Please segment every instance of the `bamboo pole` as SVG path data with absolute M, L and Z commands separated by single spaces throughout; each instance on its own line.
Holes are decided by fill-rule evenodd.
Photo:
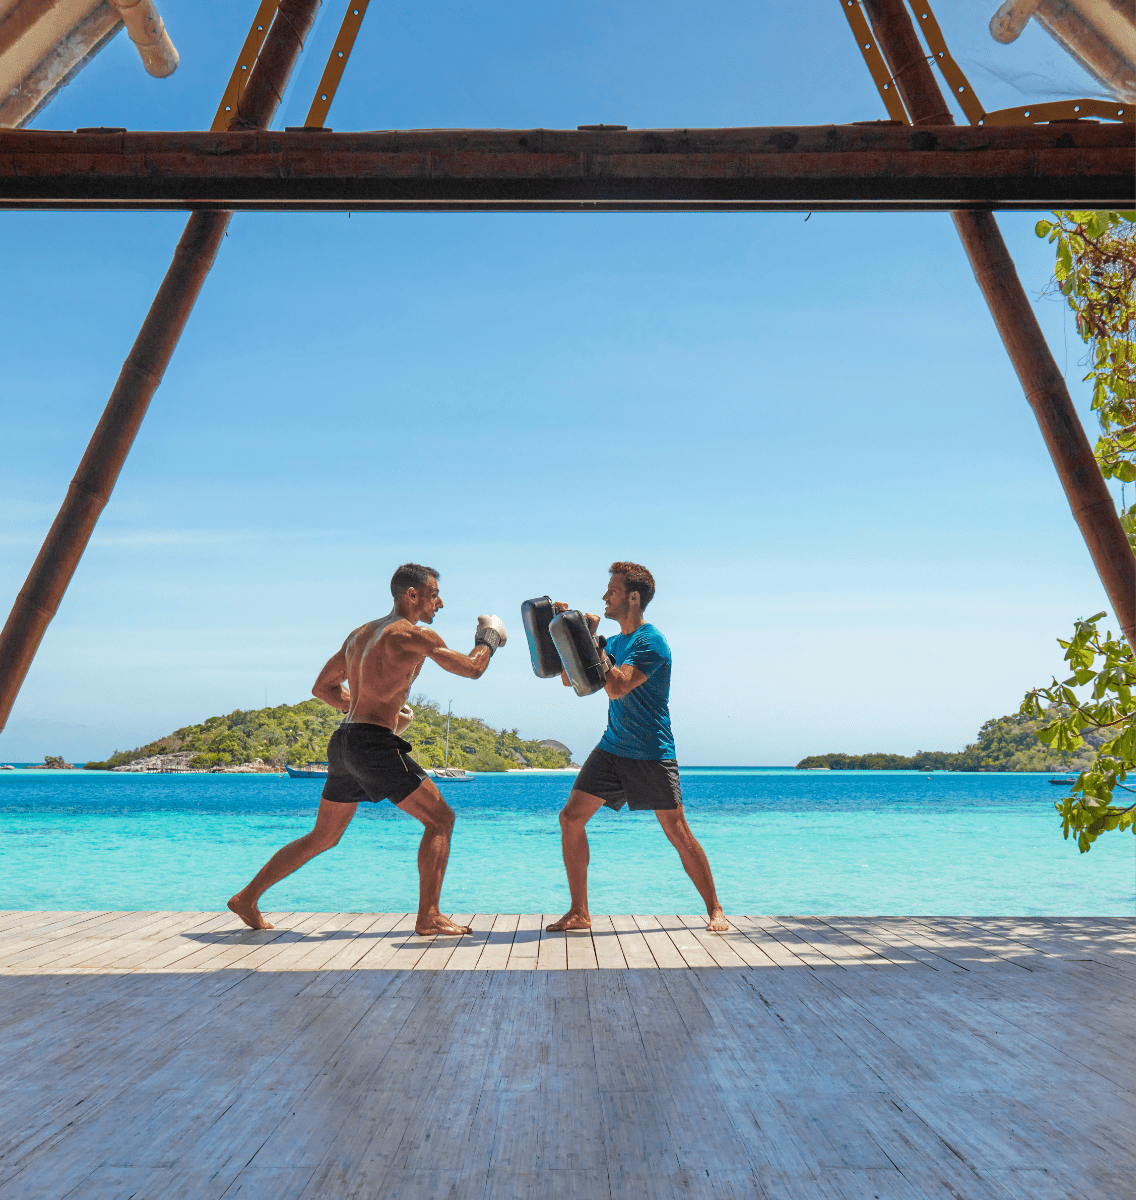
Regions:
M 225 210 L 191 214 L 167 271 L 59 511 L 0 635 L 0 730 L 4 726 L 46 630 L 59 605 L 109 497 L 152 398 L 162 378 L 217 253 L 232 213 Z M 230 129 L 266 128 L 274 114 L 321 0 L 282 0 L 231 124 Z
M 951 214 L 971 266 L 1043 436 L 1074 516 L 1125 638 L 1136 649 L 1136 560 L 1062 375 L 1048 346 L 991 211 L 956 211 Z M 954 125 L 903 0 L 864 0 L 864 7 L 913 124 Z

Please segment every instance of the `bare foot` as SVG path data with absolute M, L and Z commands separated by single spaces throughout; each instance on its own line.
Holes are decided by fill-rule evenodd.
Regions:
M 547 925 L 545 930 L 555 932 L 573 930 L 586 930 L 591 928 L 591 920 L 589 914 L 570 911 L 557 921 Z
M 246 925 L 255 930 L 266 930 L 274 928 L 272 924 L 266 921 L 260 912 L 256 904 L 244 899 L 242 893 L 237 893 L 228 902 L 228 908 L 242 920 Z
M 710 915 L 707 926 L 707 931 L 722 932 L 729 931 L 730 927 L 720 907 L 716 907 Z
M 415 933 L 419 935 L 438 935 L 461 936 L 471 933 L 471 928 L 457 925 L 443 915 L 439 913 L 435 914 L 419 915 L 415 924 Z

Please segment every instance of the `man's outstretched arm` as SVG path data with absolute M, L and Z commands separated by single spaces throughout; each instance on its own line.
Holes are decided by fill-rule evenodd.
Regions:
M 413 628 L 411 635 L 421 640 L 420 645 L 427 657 L 449 672 L 467 678 L 477 679 L 484 673 L 495 650 L 505 643 L 507 636 L 502 622 L 496 616 L 480 616 L 475 634 L 475 647 L 467 654 L 462 654 L 447 647 L 440 635 L 429 629 Z
M 344 684 L 348 676 L 345 652 L 342 647 L 327 663 L 321 671 L 312 689 L 313 695 L 345 713 L 350 710 L 350 694 Z

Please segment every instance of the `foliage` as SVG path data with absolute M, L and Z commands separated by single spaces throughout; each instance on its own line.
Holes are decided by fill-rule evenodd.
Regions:
M 1086 620 L 1077 620 L 1071 641 L 1058 640 L 1074 673 L 1061 683 L 1054 679 L 1049 687 L 1033 689 L 1024 699 L 1020 712 L 1029 716 L 1043 715 L 1042 698 L 1062 707 L 1046 712 L 1053 719 L 1036 733 L 1040 740 L 1060 752 L 1076 752 L 1091 738 L 1101 743 L 1093 763 L 1082 769 L 1070 795 L 1058 801 L 1055 807 L 1061 813 L 1064 837 L 1076 832 L 1079 851 L 1087 853 L 1096 837 L 1109 830 L 1131 829 L 1136 835 L 1136 803 L 1121 807 L 1112 803 L 1115 788 L 1131 794 L 1134 790 L 1123 783 L 1136 761 L 1136 705 L 1133 701 L 1133 690 L 1136 686 L 1136 662 L 1129 644 L 1108 632 L 1102 637 L 1096 625 L 1106 614 L 1101 612 Z M 1079 701 L 1074 689 L 1092 684 L 1088 698 Z
M 1075 314 L 1077 331 L 1089 348 L 1085 380 L 1093 380 L 1093 405 L 1102 428 L 1094 454 L 1104 477 L 1119 480 L 1122 485 L 1136 481 L 1136 212 L 1061 211 L 1036 226 L 1036 234 L 1058 244 L 1053 283 Z M 1059 713 L 1037 732 L 1040 740 L 1057 751 L 1078 750 L 1088 738 L 1102 742 L 1097 758 L 1080 774 L 1069 795 L 1056 802 L 1065 839 L 1076 832 L 1079 851 L 1086 853 L 1097 836 L 1109 830 L 1133 829 L 1133 805 L 1113 804 L 1115 790 L 1133 793 L 1123 782 L 1136 766 L 1136 710 L 1131 695 L 1136 673 L 1132 646 L 1108 632 L 1102 638 L 1096 625 L 1106 614 L 1077 621 L 1071 641 L 1058 640 L 1074 673 L 1067 679 L 1027 693 L 1020 710 L 1026 716 L 1040 715 L 1043 699 L 1063 705 Z M 1120 520 L 1136 553 L 1136 504 L 1126 508 L 1122 498 Z M 1087 700 L 1078 701 L 1076 688 L 1089 688 Z
M 959 752 L 921 751 L 910 757 L 891 753 L 853 755 L 833 753 L 806 757 L 797 764 L 798 769 L 866 770 L 1039 771 L 1047 772 L 1081 770 L 1090 766 L 1095 755 L 1093 738 L 1102 743 L 1106 736 L 1089 734 L 1084 746 L 1075 751 L 1044 747 L 1038 744 L 1036 732 L 1044 719 L 1052 719 L 1061 711 L 1055 709 L 1052 714 L 1039 714 L 1036 719 L 1019 713 L 990 719 L 983 724 L 978 734 L 978 740 Z
M 1104 476 L 1126 483 L 1136 481 L 1136 212 L 1059 211 L 1036 225 L 1036 234 L 1058 244 L 1052 288 L 1058 290 L 1074 313 L 1077 331 L 1089 349 L 1085 363 L 1090 369 L 1084 380 L 1093 380 L 1092 408 L 1097 412 L 1102 432 L 1095 446 L 1095 456 Z M 1122 523 L 1136 551 L 1136 503 L 1121 512 Z
M 146 745 L 126 752 L 117 751 L 105 761 L 85 763 L 86 769 L 106 770 L 151 756 L 178 752 L 196 751 L 188 765 L 195 767 L 249 763 L 259 758 L 267 764 L 294 765 L 325 761 L 328 741 L 344 714 L 319 700 L 310 699 L 300 703 L 246 711 L 236 710 L 226 716 L 212 716 L 201 724 L 185 727 Z M 515 767 L 567 767 L 569 755 L 520 738 L 517 730 L 495 730 L 476 718 L 452 718 L 450 765 L 476 770 L 501 771 Z M 412 754 L 423 766 L 442 766 L 445 752 L 445 716 L 434 703 L 423 697 L 412 698 L 417 718 L 403 735 L 414 747 Z
M 451 720 L 449 765 L 477 771 L 500 771 L 521 767 L 561 768 L 568 766 L 570 755 L 536 741 L 521 739 L 517 729 L 495 730 L 478 718 L 453 716 Z M 446 715 L 436 704 L 421 695 L 410 699 L 416 718 L 403 736 L 413 746 L 412 757 L 423 766 L 441 766 L 445 764 Z

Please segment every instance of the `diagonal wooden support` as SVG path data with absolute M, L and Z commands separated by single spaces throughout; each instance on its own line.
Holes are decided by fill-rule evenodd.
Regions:
M 991 211 L 955 211 L 951 215 L 975 275 L 1044 438 L 1072 510 L 1114 612 L 1129 643 L 1136 648 L 1136 560 L 1061 373 L 1049 349 Z M 870 22 L 914 125 L 954 125 L 902 0 L 863 0 Z
M 0 730 L 4 727 L 34 655 L 72 577 L 111 491 L 216 255 L 232 213 L 228 211 L 196 212 L 190 217 L 166 275 L 145 320 L 57 516 L 0 635 Z M 318 9 L 319 0 L 282 0 L 249 78 L 238 99 L 229 127 L 245 129 L 266 128 L 277 108 L 284 89 Z

